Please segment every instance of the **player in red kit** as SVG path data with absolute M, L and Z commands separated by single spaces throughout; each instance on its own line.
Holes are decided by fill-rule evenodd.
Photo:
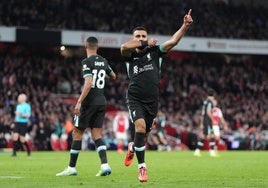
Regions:
M 120 154 L 121 153 L 123 152 L 125 143 L 128 137 L 127 136 L 127 131 L 129 127 L 129 118 L 127 112 L 118 112 L 114 119 L 113 124 L 113 128 L 117 141 L 117 150 Z
M 218 107 L 217 106 L 217 100 L 215 99 L 211 102 L 213 102 L 213 106 L 214 106 L 212 110 L 212 126 L 213 130 L 216 143 L 216 145 L 218 145 L 220 138 L 220 126 L 223 126 L 224 130 L 227 130 L 228 128 L 228 126 L 225 120 L 222 112 L 220 108 Z

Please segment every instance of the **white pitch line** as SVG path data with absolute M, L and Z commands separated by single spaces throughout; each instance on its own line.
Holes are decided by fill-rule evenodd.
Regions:
M 24 177 L 18 176 L 0 176 L 0 179 L 20 179 Z

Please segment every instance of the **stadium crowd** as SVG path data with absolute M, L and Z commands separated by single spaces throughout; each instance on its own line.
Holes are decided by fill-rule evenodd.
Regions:
M 190 0 L 186 1 L 175 0 L 171 1 L 163 0 L 148 0 L 144 1 L 136 0 L 129 1 L 115 0 L 108 1 L 104 0 L 93 0 L 89 1 L 83 0 L 45 0 L 47 1 L 37 0 L 33 1 L 29 0 L 24 0 L 20 1 L 14 0 L 0 2 L 0 25 L 5 26 L 9 26 L 26 27 L 40 29 L 61 29 L 84 30 L 125 33 L 129 33 L 131 29 L 142 23 L 153 34 L 169 35 L 180 26 L 177 18 L 183 17 L 190 8 L 193 9 L 193 17 L 195 22 L 187 34 L 188 36 L 201 37 L 252 39 L 268 39 L 268 25 L 267 21 L 268 13 L 268 7 L 258 4 L 254 1 L 247 3 L 240 1 L 240 3 L 225 0 L 203 1 Z
M 222 136 L 230 149 L 267 149 L 268 141 L 268 87 L 267 83 L 268 75 L 266 68 L 267 56 L 246 56 L 240 57 L 232 56 L 228 57 L 218 54 L 205 54 L 177 52 L 177 57 L 172 53 L 166 57 L 160 87 L 161 91 L 160 110 L 165 113 L 169 130 L 169 135 L 179 138 L 190 148 L 193 141 L 182 137 L 186 131 L 187 135 L 196 134 L 202 102 L 206 95 L 205 90 L 209 87 L 216 89 L 218 102 L 230 127 L 229 131 Z M 75 56 L 64 57 L 52 48 L 36 47 L 30 48 L 17 45 L 7 45 L 5 49 L 0 51 L 0 88 L 1 92 L 0 99 L 0 126 L 1 137 L 10 135 L 14 117 L 14 108 L 16 103 L 17 95 L 22 92 L 26 93 L 32 106 L 31 123 L 29 127 L 29 134 L 36 149 L 51 150 L 51 138 L 70 135 L 72 124 L 72 116 L 75 100 L 81 89 L 82 83 L 80 69 L 81 57 Z M 111 59 L 111 66 L 119 74 L 115 84 L 108 82 L 106 93 L 108 104 L 108 111 L 119 110 L 126 111 L 125 98 L 125 92 L 127 84 L 126 74 L 120 59 Z M 114 140 L 111 121 L 107 118 L 104 129 L 107 140 Z M 112 49 L 106 49 L 105 53 Z M 116 49 L 114 53 L 120 53 Z

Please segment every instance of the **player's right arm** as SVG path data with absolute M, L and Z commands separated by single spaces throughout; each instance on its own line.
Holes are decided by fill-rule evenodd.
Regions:
M 91 90 L 92 80 L 93 80 L 92 76 L 88 76 L 84 78 L 84 84 L 82 92 L 80 95 L 80 96 L 75 106 L 74 113 L 74 115 L 80 115 L 80 111 L 81 105 L 84 100 L 90 91 Z
M 137 41 L 131 40 L 121 45 L 120 52 L 121 50 L 121 55 L 124 57 L 130 57 L 131 55 L 132 50 L 136 48 L 141 47 L 142 45 L 141 41 Z
M 156 45 L 157 41 L 155 38 L 151 38 L 147 41 L 133 40 L 131 40 L 121 45 L 120 52 L 121 50 L 121 55 L 124 57 L 130 57 L 133 50 L 134 49 L 141 47 L 152 47 Z
M 203 123 L 204 117 L 203 115 L 202 115 L 201 114 L 199 127 L 202 131 L 204 127 Z

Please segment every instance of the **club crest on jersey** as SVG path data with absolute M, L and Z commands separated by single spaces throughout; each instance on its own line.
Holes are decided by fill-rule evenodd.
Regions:
M 132 114 L 134 118 L 136 115 L 136 111 L 133 111 Z
M 151 61 L 152 59 L 150 53 L 148 53 L 147 56 L 148 61 Z
M 134 66 L 133 68 L 133 72 L 134 74 L 138 74 L 138 66 Z

